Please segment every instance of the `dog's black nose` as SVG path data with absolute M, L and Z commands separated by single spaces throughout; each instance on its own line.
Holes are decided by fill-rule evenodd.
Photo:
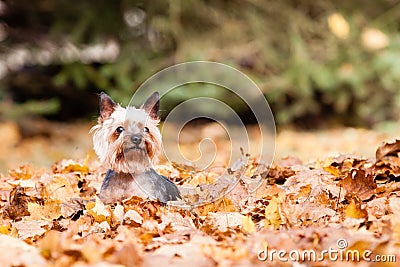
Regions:
M 137 145 L 139 145 L 141 143 L 142 139 L 140 135 L 132 135 L 131 139 L 132 143 L 133 143 Z

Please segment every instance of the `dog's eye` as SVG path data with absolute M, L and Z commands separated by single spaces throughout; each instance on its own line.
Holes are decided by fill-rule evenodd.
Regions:
M 149 133 L 149 131 L 148 127 L 144 127 L 143 130 L 145 133 Z
M 124 128 L 120 126 L 120 127 L 117 128 L 116 131 L 119 135 L 120 134 L 124 131 Z

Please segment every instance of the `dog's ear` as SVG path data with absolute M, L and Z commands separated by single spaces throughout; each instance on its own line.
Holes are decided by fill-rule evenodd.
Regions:
M 105 93 L 101 91 L 100 96 L 100 115 L 102 120 L 104 120 L 108 119 L 115 110 L 115 109 L 117 105 L 112 99 L 112 98 Z
M 154 92 L 145 102 L 145 103 L 140 107 L 146 111 L 152 119 L 158 119 L 159 103 L 159 94 L 158 92 Z

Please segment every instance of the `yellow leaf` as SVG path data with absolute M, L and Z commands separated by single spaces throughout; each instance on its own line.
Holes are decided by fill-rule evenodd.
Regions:
M 255 225 L 253 221 L 252 220 L 251 216 L 248 215 L 244 217 L 243 216 L 242 223 L 243 230 L 249 233 L 254 233 L 255 229 Z
M 62 173 L 79 172 L 85 174 L 89 172 L 89 170 L 88 166 L 79 164 L 71 164 L 67 166 L 62 170 Z
M 339 13 L 334 13 L 328 17 L 328 25 L 331 32 L 336 36 L 341 39 L 347 39 L 349 35 L 350 28 L 348 23 L 344 17 Z
M 87 165 L 89 158 L 90 157 L 88 153 L 83 164 L 80 163 L 70 159 L 68 160 L 64 160 L 58 163 L 53 166 L 53 171 L 56 173 L 64 173 L 79 172 L 83 174 L 87 174 L 89 172 L 89 168 Z
M 111 224 L 112 213 L 110 207 L 105 205 L 101 202 L 99 198 L 96 198 L 96 200 L 94 203 L 93 201 L 89 202 L 85 205 L 86 209 L 91 216 L 93 217 L 96 222 L 100 222 L 106 221 Z
M 327 172 L 331 174 L 336 177 L 340 176 L 339 175 L 339 171 L 338 168 L 334 167 L 335 166 L 327 165 L 329 166 L 324 166 L 323 169 Z
M 345 211 L 345 217 L 348 218 L 354 218 L 358 219 L 367 218 L 368 216 L 368 214 L 366 210 L 365 209 L 361 209 L 361 207 L 360 203 L 355 203 L 355 201 L 353 199 L 350 204 L 346 206 Z
M 8 235 L 7 234 L 11 233 L 11 227 L 8 225 L 0 225 L 0 234 L 4 234 Z
M 283 201 L 283 197 L 282 193 L 279 197 L 273 196 L 267 207 L 265 209 L 265 226 L 271 226 L 275 229 L 279 229 L 280 224 L 282 223 L 282 219 L 280 215 L 280 207 Z

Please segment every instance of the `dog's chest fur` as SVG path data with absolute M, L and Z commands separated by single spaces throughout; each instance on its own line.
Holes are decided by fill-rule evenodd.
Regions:
M 134 174 L 120 173 L 110 170 L 107 173 L 102 185 L 101 190 L 99 195 L 101 200 L 105 203 L 111 203 L 124 200 L 132 196 L 138 196 L 143 198 L 158 199 L 163 203 L 179 199 L 180 195 L 178 188 L 170 180 L 163 176 L 156 173 L 153 168 L 141 174 Z

